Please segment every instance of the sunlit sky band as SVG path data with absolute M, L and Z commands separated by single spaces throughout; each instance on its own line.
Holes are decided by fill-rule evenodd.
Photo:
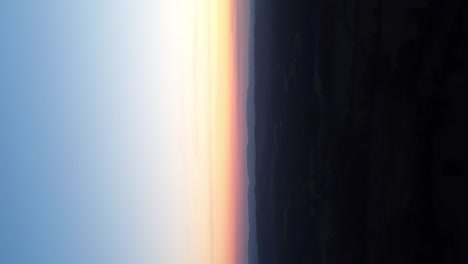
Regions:
M 190 259 L 195 263 L 217 263 L 236 264 L 244 262 L 246 239 L 244 217 L 245 200 L 244 196 L 245 176 L 245 148 L 244 135 L 245 131 L 244 90 L 242 86 L 245 72 L 240 70 L 238 64 L 244 61 L 239 60 L 240 52 L 240 16 L 246 17 L 246 13 L 242 14 L 239 9 L 244 7 L 242 1 L 226 0 L 196 0 L 193 6 L 174 6 L 174 12 L 186 11 L 170 24 L 179 26 L 173 31 L 180 34 L 171 45 L 177 57 L 172 72 L 178 75 L 172 77 L 178 82 L 173 86 L 180 89 L 180 128 L 184 153 L 184 171 L 188 171 L 186 184 L 187 194 L 192 194 L 187 199 L 187 219 L 191 219 L 187 228 L 190 243 Z

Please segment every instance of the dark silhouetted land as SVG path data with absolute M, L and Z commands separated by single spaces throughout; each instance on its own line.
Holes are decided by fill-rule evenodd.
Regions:
M 468 263 L 468 64 L 468 1 L 434 0 L 363 0 L 343 1 L 313 0 L 305 1 L 255 0 L 255 79 L 254 90 L 255 181 L 256 229 L 259 264 L 348 263 L 364 264 L 425 263 Z

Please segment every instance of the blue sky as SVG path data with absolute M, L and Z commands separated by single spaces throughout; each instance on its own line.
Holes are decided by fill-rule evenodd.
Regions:
M 169 7 L 175 1 L 127 0 L 2 0 L 0 4 L 0 110 L 0 263 L 11 264 L 153 263 L 178 264 L 183 260 L 184 227 L 185 195 L 178 177 L 178 158 L 177 126 L 171 113 L 175 112 L 179 94 L 170 88 L 172 55 L 171 38 L 179 37 L 167 27 Z

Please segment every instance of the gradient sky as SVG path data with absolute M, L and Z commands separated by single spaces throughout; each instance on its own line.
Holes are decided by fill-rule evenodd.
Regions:
M 13 264 L 113 263 L 204 264 L 212 263 L 235 264 L 245 262 L 247 248 L 245 150 L 246 139 L 245 116 L 245 91 L 247 83 L 248 50 L 248 0 L 5 0 L 0 2 L 0 165 L 0 263 Z

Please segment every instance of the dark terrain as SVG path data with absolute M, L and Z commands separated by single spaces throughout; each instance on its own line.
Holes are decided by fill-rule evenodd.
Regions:
M 468 263 L 468 63 L 468 1 L 434 0 L 255 0 L 254 47 L 255 60 L 254 107 L 255 125 L 249 121 L 249 131 L 255 131 L 255 185 L 251 185 L 256 205 L 256 229 L 258 260 L 259 264 L 348 263 L 364 264 L 409 263 Z

